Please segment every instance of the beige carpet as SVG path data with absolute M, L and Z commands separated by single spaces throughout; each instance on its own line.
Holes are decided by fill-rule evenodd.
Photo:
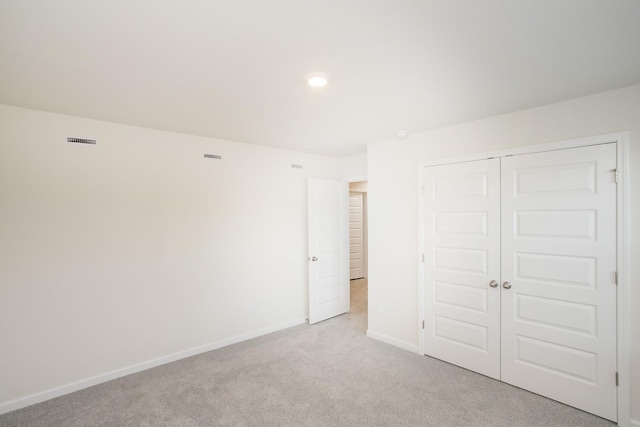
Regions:
M 366 337 L 366 280 L 352 281 L 352 312 L 312 326 L 303 325 L 132 375 L 0 416 L 0 426 L 320 426 L 610 426 L 615 424 L 589 414 L 443 362 L 399 349 Z

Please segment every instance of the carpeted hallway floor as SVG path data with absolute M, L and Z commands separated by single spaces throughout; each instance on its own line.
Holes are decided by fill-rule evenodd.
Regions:
M 367 317 L 367 280 L 352 281 L 352 304 L 350 313 L 311 326 L 302 325 L 122 378 L 0 416 L 0 426 L 371 426 L 611 426 L 615 424 L 581 411 L 437 360 L 405 351 L 366 337 Z

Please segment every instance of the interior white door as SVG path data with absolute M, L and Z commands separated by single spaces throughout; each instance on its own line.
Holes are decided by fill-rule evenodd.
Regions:
M 312 324 L 348 312 L 350 307 L 349 270 L 349 235 L 348 206 L 349 194 L 348 183 L 339 181 L 325 180 L 308 180 L 308 229 L 309 259 L 309 323 Z
M 425 353 L 494 378 L 500 377 L 500 289 L 497 285 L 500 278 L 500 189 L 500 159 L 485 160 L 449 165 L 426 167 L 423 172 L 424 183 L 425 301 Z
M 615 421 L 617 410 L 615 373 L 616 369 L 616 185 L 615 181 L 616 155 L 615 143 L 595 146 L 502 158 L 502 280 L 509 283 L 502 287 L 502 380 L 515 385 Z
M 350 256 L 350 279 L 358 279 L 364 277 L 364 253 L 363 210 L 363 193 L 350 193 L 349 198 L 349 222 Z

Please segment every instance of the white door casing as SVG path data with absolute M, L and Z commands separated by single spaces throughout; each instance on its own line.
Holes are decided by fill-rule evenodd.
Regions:
M 309 179 L 308 184 L 308 230 L 309 284 L 309 323 L 312 324 L 348 312 L 350 307 L 349 270 L 349 235 L 348 206 L 349 196 L 348 183 L 339 181 Z
M 615 421 L 617 417 L 616 372 L 616 209 L 616 143 L 424 168 L 424 299 L 425 329 L 423 338 L 425 353 L 560 401 Z M 485 208 L 481 199 L 483 178 L 494 184 L 499 199 L 487 197 L 496 206 Z M 486 251 L 486 271 L 490 271 L 498 253 L 498 273 L 483 276 L 481 251 Z M 481 289 L 480 278 L 498 281 L 499 287 Z M 497 336 L 499 351 L 484 351 L 483 342 L 491 350 L 490 341 Z M 492 295 L 498 295 L 497 310 L 492 309 Z M 495 230 L 495 217 L 502 223 L 502 232 Z M 497 248 L 487 242 L 499 235 Z M 492 177 L 503 177 L 498 185 Z M 494 163 L 503 164 L 495 171 Z M 487 314 L 484 320 L 478 313 Z
M 502 288 L 502 380 L 512 384 L 615 421 L 617 412 L 616 391 L 616 184 L 615 180 L 616 158 L 615 143 L 503 158 L 502 160 L 502 281 L 510 282 L 510 289 Z
M 364 239 L 363 216 L 363 193 L 352 192 L 349 196 L 349 220 L 350 266 L 350 280 L 357 279 L 364 277 Z
M 489 285 L 498 283 L 500 271 L 499 245 L 500 241 L 499 182 L 499 158 L 458 164 L 429 167 L 424 169 L 424 240 L 428 243 L 425 248 L 425 346 L 427 354 L 494 378 L 499 378 L 500 373 L 499 358 L 500 345 L 499 330 L 500 289 Z

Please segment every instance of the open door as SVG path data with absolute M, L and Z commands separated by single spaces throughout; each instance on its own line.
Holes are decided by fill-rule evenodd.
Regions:
M 363 193 L 357 192 L 350 192 L 349 201 L 349 215 L 350 249 L 350 278 L 351 280 L 364 278 L 365 265 L 364 252 L 365 243 L 364 238 L 364 197 Z
M 309 291 L 309 323 L 312 324 L 348 312 L 350 307 L 349 258 L 349 190 L 347 182 L 327 180 L 308 180 L 308 191 Z

